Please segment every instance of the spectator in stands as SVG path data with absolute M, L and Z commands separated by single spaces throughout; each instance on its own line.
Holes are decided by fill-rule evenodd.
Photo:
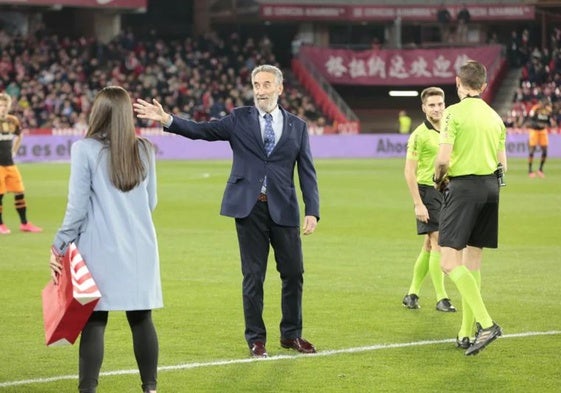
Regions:
M 320 116 L 316 121 L 313 121 L 309 122 L 309 126 L 308 130 L 310 135 L 322 135 L 324 134 L 327 127 L 326 122 L 324 117 Z
M 516 128 L 517 126 L 516 119 L 513 115 L 513 111 L 507 111 L 504 116 L 503 119 L 505 126 L 505 127 L 510 128 Z
M 0 28 L 0 49 L 4 48 L 8 45 L 10 41 L 10 37 L 6 31 L 1 27 Z
M 443 43 L 448 44 L 450 40 L 450 33 L 452 17 L 450 12 L 447 8 L 444 2 L 442 2 L 439 7 L 437 13 L 437 21 L 440 27 L 441 41 Z
M 530 58 L 530 56 L 532 45 L 529 29 L 523 29 L 523 30 L 520 37 L 520 45 L 519 50 L 521 62 L 523 64 L 527 63 Z
M 373 37 L 371 41 L 371 49 L 374 51 L 379 51 L 381 48 L 382 50 L 382 43 L 379 37 Z
M 516 30 L 512 30 L 511 35 L 509 41 L 507 45 L 507 56 L 508 62 L 511 67 L 520 67 L 522 64 L 520 50 L 520 41 Z
M 561 101 L 558 100 L 553 106 L 553 116 L 555 124 L 559 127 L 559 126 L 561 123 Z
M 541 59 L 541 52 L 537 52 L 535 55 L 531 56 L 531 60 L 526 64 L 527 75 L 527 79 L 532 85 L 537 86 L 541 86 L 548 81 L 549 77 L 549 72 L 544 64 Z
M 469 24 L 471 20 L 471 15 L 466 5 L 462 3 L 462 7 L 457 15 L 457 32 L 456 30 L 457 41 L 460 43 L 468 43 L 468 36 Z
M 557 27 L 554 27 L 551 32 L 550 37 L 551 48 L 553 52 L 554 51 L 558 49 L 561 49 L 561 28 Z
M 298 32 L 293 38 L 291 42 L 291 50 L 292 56 L 296 58 L 297 57 L 301 47 L 303 43 L 300 32 L 299 34 Z
M 491 45 L 498 44 L 499 44 L 499 40 L 498 35 L 496 32 L 490 32 L 487 40 L 487 44 Z

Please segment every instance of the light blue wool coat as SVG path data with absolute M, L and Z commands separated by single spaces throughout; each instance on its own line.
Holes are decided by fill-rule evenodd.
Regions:
M 163 307 L 157 238 L 152 219 L 152 213 L 157 203 L 157 188 L 154 150 L 150 150 L 149 157 L 140 149 L 147 172 L 146 178 L 139 186 L 128 192 L 123 192 L 114 187 L 110 180 L 108 169 L 108 151 L 102 148 L 102 143 L 90 138 L 86 138 L 73 143 L 71 150 L 71 170 L 69 184 L 68 201 L 64 220 L 54 239 L 54 248 L 62 254 L 70 242 L 75 242 L 100 290 L 102 297 L 94 310 L 99 311 L 121 310 L 126 311 L 158 308 Z

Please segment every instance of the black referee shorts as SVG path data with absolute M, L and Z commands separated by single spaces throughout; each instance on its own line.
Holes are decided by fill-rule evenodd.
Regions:
M 429 220 L 427 223 L 417 220 L 417 234 L 422 235 L 429 233 L 439 231 L 439 223 L 442 205 L 443 203 L 443 197 L 441 193 L 432 186 L 423 185 L 419 184 L 418 186 L 421 199 L 428 211 L 429 215 Z
M 444 204 L 441 212 L 439 232 L 439 246 L 450 247 L 459 250 L 464 248 L 468 245 L 481 248 L 497 248 L 498 242 L 498 224 L 499 188 L 495 174 L 481 176 L 472 175 L 456 177 L 451 179 L 444 197 Z

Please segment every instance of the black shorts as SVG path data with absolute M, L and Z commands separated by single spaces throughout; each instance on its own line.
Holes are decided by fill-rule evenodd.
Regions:
M 439 246 L 448 247 L 460 250 L 469 245 L 480 248 L 497 248 L 498 242 L 498 224 L 499 190 L 496 175 L 479 176 L 471 175 L 452 178 L 444 195 L 444 203 L 440 217 L 439 238 Z
M 422 235 L 429 233 L 439 231 L 439 226 L 440 214 L 443 202 L 443 197 L 441 193 L 432 186 L 422 185 L 418 185 L 420 197 L 427 209 L 429 214 L 429 220 L 427 223 L 417 220 L 417 234 Z

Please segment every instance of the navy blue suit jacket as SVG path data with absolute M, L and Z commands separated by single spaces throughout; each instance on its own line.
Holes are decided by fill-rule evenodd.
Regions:
M 305 208 L 305 215 L 315 216 L 319 219 L 319 197 L 316 174 L 311 153 L 306 122 L 280 107 L 284 120 L 283 131 L 280 139 L 269 156 L 267 157 L 262 136 L 257 108 L 248 106 L 236 108 L 228 115 L 220 119 L 207 122 L 196 122 L 173 116 L 173 121 L 166 131 L 192 139 L 200 139 L 210 141 L 224 140 L 229 142 L 233 153 L 233 161 L 230 175 L 225 188 L 221 209 L 222 215 L 238 218 L 247 217 L 253 208 L 261 191 L 263 180 L 267 175 L 267 188 L 268 206 L 271 217 L 276 224 L 287 226 L 300 226 L 300 218 L 298 202 L 294 182 L 294 170 L 296 165 Z

